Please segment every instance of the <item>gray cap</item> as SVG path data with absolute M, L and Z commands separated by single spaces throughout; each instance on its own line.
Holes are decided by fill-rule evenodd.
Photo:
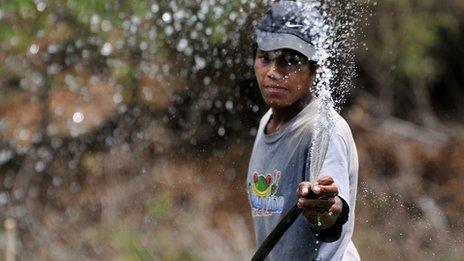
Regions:
M 290 1 L 283 1 L 273 4 L 269 10 L 263 15 L 262 19 L 256 28 L 256 41 L 259 49 L 265 51 L 271 51 L 279 49 L 291 49 L 299 52 L 306 56 L 309 60 L 316 61 L 315 52 L 317 51 L 312 43 L 312 38 L 310 34 L 311 25 L 308 22 L 312 19 L 320 17 L 315 9 L 304 8 L 302 3 Z

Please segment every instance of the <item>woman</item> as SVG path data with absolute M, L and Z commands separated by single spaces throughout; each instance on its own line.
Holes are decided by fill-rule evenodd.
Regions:
M 249 165 L 247 184 L 254 225 L 257 244 L 260 245 L 286 213 L 296 203 L 304 212 L 287 231 L 269 255 L 269 260 L 359 260 L 359 256 L 351 240 L 354 224 L 354 213 L 357 185 L 358 162 L 356 149 L 349 126 L 340 115 L 333 111 L 335 123 L 326 157 L 319 178 L 315 181 L 309 182 L 309 174 L 306 167 L 317 115 L 316 99 L 309 90 L 315 78 L 316 70 L 316 50 L 311 41 L 309 18 L 316 19 L 317 10 L 308 11 L 301 7 L 301 3 L 282 1 L 273 5 L 264 15 L 256 30 L 256 42 L 257 46 L 254 64 L 255 75 L 263 98 L 270 109 L 261 119 Z

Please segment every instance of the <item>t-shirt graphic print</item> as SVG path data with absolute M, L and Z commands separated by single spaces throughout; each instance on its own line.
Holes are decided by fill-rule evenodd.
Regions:
M 281 171 L 275 170 L 271 173 L 259 173 L 258 171 L 254 171 L 250 177 L 248 183 L 248 189 L 249 197 L 252 209 L 252 214 L 254 217 L 265 216 L 269 216 L 275 213 L 282 213 L 284 206 L 284 196 L 278 195 L 279 185 L 282 176 Z

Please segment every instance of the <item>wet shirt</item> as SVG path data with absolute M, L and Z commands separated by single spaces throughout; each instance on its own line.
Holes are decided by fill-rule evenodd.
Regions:
M 254 225 L 257 247 L 261 244 L 287 212 L 297 203 L 296 190 L 300 181 L 309 180 L 309 168 L 307 163 L 311 146 L 311 140 L 317 117 L 317 101 L 315 100 L 308 105 L 296 116 L 275 132 L 270 134 L 265 134 L 265 127 L 271 118 L 272 110 L 268 111 L 261 120 L 250 160 L 246 184 Z M 339 114 L 332 110 L 335 122 L 326 156 L 320 175 L 332 177 L 339 190 L 339 196 L 344 202 L 344 211 L 334 227 L 316 234 L 311 230 L 305 218 L 301 215 L 286 232 L 269 255 L 267 260 L 359 260 L 359 256 L 351 240 L 354 224 L 354 214 L 357 186 L 358 159 L 356 149 L 349 126 Z

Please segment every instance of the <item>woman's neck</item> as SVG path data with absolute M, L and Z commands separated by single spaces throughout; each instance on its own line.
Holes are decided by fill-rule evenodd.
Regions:
M 312 101 L 312 97 L 311 96 L 303 98 L 297 101 L 291 105 L 283 108 L 272 108 L 272 117 L 268 124 L 266 129 L 266 133 L 270 134 L 280 129 L 280 127 L 288 122 L 300 112 Z

